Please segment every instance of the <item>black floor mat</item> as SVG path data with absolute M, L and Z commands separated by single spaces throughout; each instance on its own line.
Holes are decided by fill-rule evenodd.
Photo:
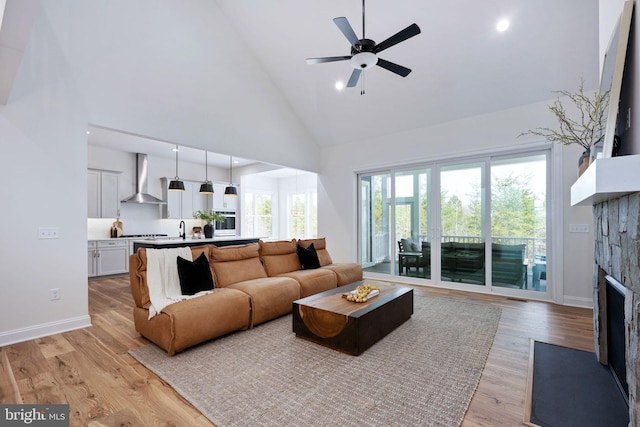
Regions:
M 577 350 L 535 341 L 534 347 L 533 382 L 531 416 L 531 423 L 546 427 L 628 426 L 629 421 L 628 406 L 609 368 L 598 363 L 594 353 Z

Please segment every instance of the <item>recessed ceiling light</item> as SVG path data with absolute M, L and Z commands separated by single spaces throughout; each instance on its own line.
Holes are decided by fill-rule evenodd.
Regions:
M 86 132 L 87 136 L 88 135 L 91 133 L 88 129 Z
M 497 31 L 502 32 L 506 31 L 508 29 L 510 24 L 508 20 L 506 19 L 502 19 L 499 21 L 498 22 L 496 27 Z
M 344 83 L 340 81 L 338 81 L 337 83 L 336 81 L 335 88 L 340 91 L 344 89 Z

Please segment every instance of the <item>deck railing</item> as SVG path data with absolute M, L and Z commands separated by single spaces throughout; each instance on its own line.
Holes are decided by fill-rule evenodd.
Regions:
M 491 239 L 493 243 L 513 245 L 520 244 L 525 244 L 525 258 L 531 267 L 536 256 L 546 256 L 546 238 L 516 237 L 504 237 L 498 236 Z M 375 262 L 380 262 L 384 260 L 388 260 L 390 255 L 389 240 L 388 234 L 376 234 L 372 241 L 372 260 Z M 473 243 L 481 243 L 485 241 L 484 237 L 476 236 L 468 236 L 446 235 L 441 238 L 442 243 L 450 242 Z M 419 241 L 427 241 L 426 236 L 421 236 Z

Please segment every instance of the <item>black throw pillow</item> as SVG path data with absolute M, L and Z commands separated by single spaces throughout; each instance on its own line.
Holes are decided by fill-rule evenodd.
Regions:
M 194 261 L 190 261 L 179 256 L 177 258 L 177 265 L 181 291 L 183 295 L 193 295 L 201 291 L 213 290 L 214 286 L 213 280 L 209 264 L 204 253 L 203 253 Z
M 298 255 L 301 265 L 304 270 L 320 268 L 320 264 L 318 256 L 315 248 L 312 242 L 307 249 L 297 244 L 297 251 Z

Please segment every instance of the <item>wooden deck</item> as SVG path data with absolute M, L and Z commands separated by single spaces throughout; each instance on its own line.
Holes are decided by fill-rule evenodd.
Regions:
M 194 425 L 211 426 L 211 423 L 160 379 L 128 355 L 128 350 L 148 343 L 135 332 L 132 320 L 133 302 L 130 293 L 128 276 L 89 281 L 89 309 L 92 320 L 92 327 L 8 346 L 0 348 L 0 403 L 70 403 L 71 426 L 141 426 L 160 425 L 173 426 Z M 414 294 L 441 296 L 462 301 L 496 305 L 502 308 L 503 314 L 482 378 L 463 422 L 463 426 L 520 426 L 523 418 L 529 347 L 529 338 L 593 352 L 592 310 L 529 302 L 509 298 L 414 286 Z

